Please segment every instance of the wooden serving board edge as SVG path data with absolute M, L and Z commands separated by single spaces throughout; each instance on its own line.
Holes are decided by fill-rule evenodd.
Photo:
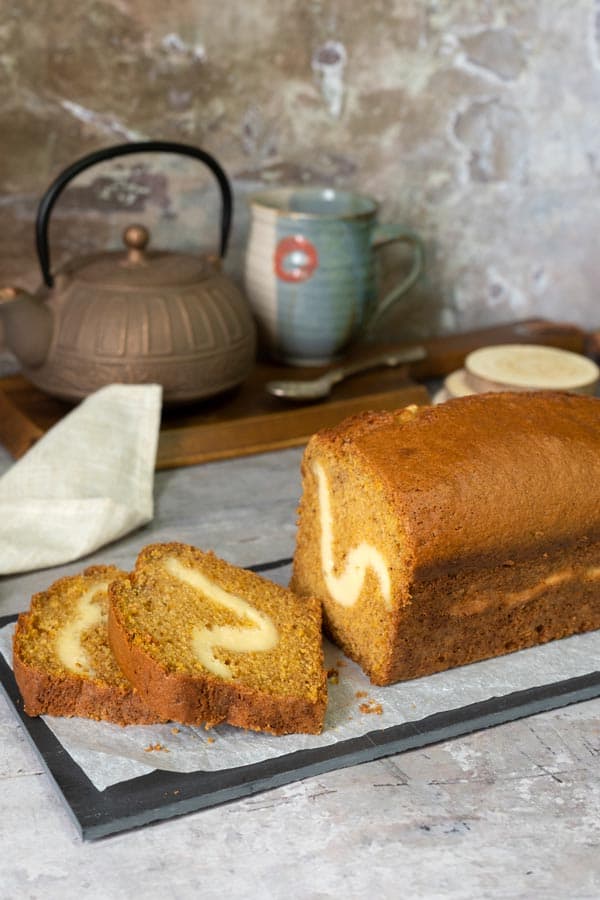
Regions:
M 156 469 L 165 469 L 303 445 L 315 431 L 335 424 L 343 419 L 366 409 L 378 411 L 392 409 L 411 404 L 426 405 L 430 403 L 429 393 L 423 385 L 409 383 L 396 390 L 341 400 L 333 404 L 318 404 L 306 406 L 253 416 L 235 421 L 211 423 L 161 431 L 158 448 Z

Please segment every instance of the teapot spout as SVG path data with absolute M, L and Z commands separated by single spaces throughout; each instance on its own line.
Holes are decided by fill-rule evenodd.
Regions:
M 2 321 L 7 345 L 25 368 L 38 368 L 45 360 L 48 352 L 52 330 L 52 313 L 42 300 L 17 287 L 5 287 L 0 290 L 0 321 Z

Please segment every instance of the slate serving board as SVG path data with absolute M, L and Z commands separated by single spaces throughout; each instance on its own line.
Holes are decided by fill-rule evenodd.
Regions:
M 212 772 L 176 773 L 157 770 L 149 774 L 128 780 L 99 791 L 92 784 L 43 721 L 26 715 L 11 668 L 0 654 L 0 684 L 72 817 L 83 840 L 92 840 L 251 795 L 311 776 L 424 746 L 542 712 L 600 696 L 600 671 L 592 671 L 588 674 L 490 698 L 484 701 L 448 710 L 402 724 L 369 732 L 361 737 L 318 748 L 300 751 L 245 766 Z M 271 571 L 288 564 L 291 560 L 279 560 L 250 567 L 259 572 Z M 15 621 L 17 615 L 0 618 L 0 628 Z

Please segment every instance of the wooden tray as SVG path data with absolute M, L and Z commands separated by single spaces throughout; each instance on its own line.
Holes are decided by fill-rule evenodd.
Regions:
M 300 405 L 271 397 L 265 391 L 266 381 L 279 378 L 313 378 L 327 369 L 296 369 L 259 362 L 245 383 L 235 391 L 203 403 L 163 411 L 156 468 L 162 469 L 303 444 L 313 432 L 366 409 L 378 410 L 398 408 L 411 403 L 425 404 L 429 402 L 429 393 L 417 380 L 442 376 L 462 366 L 465 356 L 472 350 L 484 345 L 513 342 L 546 344 L 585 353 L 588 337 L 579 327 L 532 319 L 458 335 L 430 339 L 421 342 L 427 351 L 427 359 L 409 367 L 376 370 L 356 376 L 337 386 L 326 401 Z M 0 441 L 16 459 L 74 407 L 43 394 L 18 374 L 0 379 Z M 351 355 L 353 359 L 391 348 L 392 344 L 361 347 Z

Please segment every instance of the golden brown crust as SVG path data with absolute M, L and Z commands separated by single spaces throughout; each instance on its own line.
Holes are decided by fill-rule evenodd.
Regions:
M 546 556 L 475 572 L 471 570 L 441 575 L 430 582 L 419 582 L 414 585 L 412 603 L 419 616 L 413 616 L 408 631 L 401 615 L 398 625 L 395 647 L 383 684 L 419 676 L 534 646 L 575 634 L 600 628 L 600 542 L 582 542 L 574 546 L 557 548 Z M 428 638 L 435 634 L 435 652 Z
M 275 591 L 292 601 L 292 594 L 252 573 L 233 567 L 211 554 L 180 543 L 147 546 L 139 555 L 135 571 L 128 580 L 114 583 L 110 590 L 108 630 L 112 650 L 123 671 L 149 705 L 162 715 L 179 722 L 212 727 L 222 722 L 248 729 L 268 732 L 276 735 L 296 732 L 319 733 L 322 729 L 327 700 L 326 681 L 320 637 L 321 625 L 321 609 L 319 601 L 309 599 L 303 603 L 307 621 L 311 619 L 314 645 L 307 650 L 319 660 L 320 669 L 317 681 L 309 695 L 303 695 L 299 692 L 286 694 L 249 686 L 241 679 L 225 680 L 207 671 L 173 671 L 162 657 L 160 645 L 157 654 L 151 655 L 132 630 L 130 618 L 126 623 L 132 604 L 148 598 L 141 585 L 149 564 L 170 555 L 183 557 L 206 570 L 212 579 L 222 578 L 226 572 L 240 590 L 250 582 L 264 592 Z M 139 627 L 142 632 L 147 624 L 140 618 Z
M 112 566 L 93 566 L 85 569 L 81 575 L 66 576 L 53 583 L 48 589 L 33 596 L 29 611 L 19 615 L 13 639 L 13 672 L 23 699 L 25 712 L 32 717 L 44 714 L 69 717 L 76 716 L 113 722 L 120 725 L 135 724 L 150 724 L 161 721 L 160 717 L 144 703 L 138 692 L 120 676 L 110 681 L 76 674 L 54 665 L 51 670 L 36 655 L 36 642 L 40 640 L 39 619 L 46 617 L 45 626 L 49 627 L 47 607 L 50 600 L 60 597 L 79 582 L 83 584 L 85 580 L 103 580 L 124 577 L 126 573 Z
M 457 559 L 498 558 L 498 553 L 526 556 L 537 546 L 570 542 L 583 536 L 600 538 L 600 398 L 547 392 L 543 393 L 500 393 L 458 398 L 434 407 L 421 407 L 416 416 L 406 416 L 404 411 L 365 413 L 315 435 L 307 447 L 307 459 L 323 452 L 339 460 L 350 452 L 363 462 L 365 476 L 384 485 L 390 502 L 405 523 L 419 571 L 436 570 Z
M 315 593 L 323 599 L 325 628 L 337 643 L 365 669 L 375 683 L 384 684 L 415 677 L 600 627 L 600 399 L 555 393 L 497 394 L 457 399 L 435 408 L 420 408 L 417 413 L 366 413 L 313 436 L 303 458 L 303 485 L 292 585 L 300 593 Z M 393 595 L 389 611 L 376 604 L 378 589 L 372 577 L 354 609 L 344 609 L 330 597 L 322 574 L 318 499 L 313 466 L 318 460 L 327 472 L 334 505 L 337 511 L 335 559 L 340 567 L 348 551 L 377 521 L 384 522 L 388 537 L 377 542 L 391 567 Z M 371 497 L 353 506 L 349 484 L 357 498 L 363 486 L 370 487 Z M 372 649 L 377 637 L 383 636 L 385 647 Z

